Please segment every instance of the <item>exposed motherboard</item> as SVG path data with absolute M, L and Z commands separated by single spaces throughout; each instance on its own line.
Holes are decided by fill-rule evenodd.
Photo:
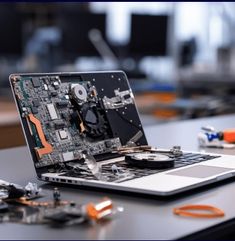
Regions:
M 147 144 L 134 102 L 134 97 L 124 73 L 120 71 L 116 72 L 77 73 L 33 74 L 16 74 L 10 76 L 12 86 L 15 96 L 27 140 L 37 169 L 44 168 L 49 169 L 55 165 L 81 159 L 83 154 L 86 153 L 93 156 L 98 160 L 103 158 L 117 149 L 128 144 L 141 145 Z

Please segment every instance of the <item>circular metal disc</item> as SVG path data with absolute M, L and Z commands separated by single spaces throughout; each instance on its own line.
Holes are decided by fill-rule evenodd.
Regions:
M 165 155 L 161 154 L 157 154 L 145 153 L 138 153 L 132 156 L 132 158 L 136 160 L 142 160 L 157 161 L 168 161 L 169 159 L 169 157 Z
M 83 86 L 79 84 L 75 86 L 72 89 L 73 97 L 79 102 L 85 102 L 87 99 L 87 92 L 84 86 Z
M 147 168 L 160 169 L 169 168 L 174 166 L 174 159 L 166 155 L 153 153 L 131 153 L 133 154 L 129 154 L 125 155 L 125 161 L 130 165 L 131 165 L 143 168 Z

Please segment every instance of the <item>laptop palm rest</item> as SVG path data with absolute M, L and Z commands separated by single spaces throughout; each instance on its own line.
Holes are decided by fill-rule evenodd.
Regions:
M 165 173 L 168 175 L 172 175 L 189 177 L 198 178 L 208 178 L 212 176 L 217 176 L 223 173 L 231 171 L 234 171 L 234 169 L 230 168 L 219 167 L 203 165 L 196 165 L 198 166 L 194 166 L 188 167 L 183 169 L 175 170 L 171 172 Z

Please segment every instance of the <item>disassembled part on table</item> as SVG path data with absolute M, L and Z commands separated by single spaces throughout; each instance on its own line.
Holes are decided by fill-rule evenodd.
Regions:
M 25 196 L 29 199 L 31 199 L 37 197 L 42 196 L 42 192 L 41 188 L 38 188 L 37 184 L 29 182 L 25 187 L 23 187 L 17 184 L 12 183 L 2 180 L 0 180 L 0 199 L 12 199 L 19 198 Z
M 72 201 L 61 200 L 61 194 L 58 188 L 54 188 L 53 195 L 53 200 L 47 201 L 41 201 L 31 200 L 40 197 L 41 188 L 40 190 L 35 183 L 30 183 L 24 188 L 16 184 L 10 184 L 4 181 L 1 181 L 1 190 L 5 189 L 9 192 L 5 192 L 0 199 L 0 222 L 14 222 L 28 224 L 39 224 L 62 225 L 72 225 L 82 223 L 88 221 L 97 221 L 108 218 L 120 211 L 122 211 L 122 208 L 114 207 L 113 202 L 109 198 L 105 198 L 97 203 L 78 204 Z

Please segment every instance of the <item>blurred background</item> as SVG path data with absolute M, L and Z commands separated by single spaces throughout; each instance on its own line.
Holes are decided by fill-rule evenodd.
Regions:
M 201 2 L 174 3 L 168 2 L 120 3 L 114 2 L 58 3 L 0 3 L 0 133 L 0 148 L 15 146 L 24 144 L 21 128 L 9 85 L 8 77 L 10 73 L 23 72 L 87 71 L 98 70 L 113 70 L 120 69 L 126 72 L 135 95 L 142 122 L 144 126 L 165 122 L 226 114 L 235 112 L 235 32 L 235 3 L 227 2 L 217 2 L 213 3 Z

